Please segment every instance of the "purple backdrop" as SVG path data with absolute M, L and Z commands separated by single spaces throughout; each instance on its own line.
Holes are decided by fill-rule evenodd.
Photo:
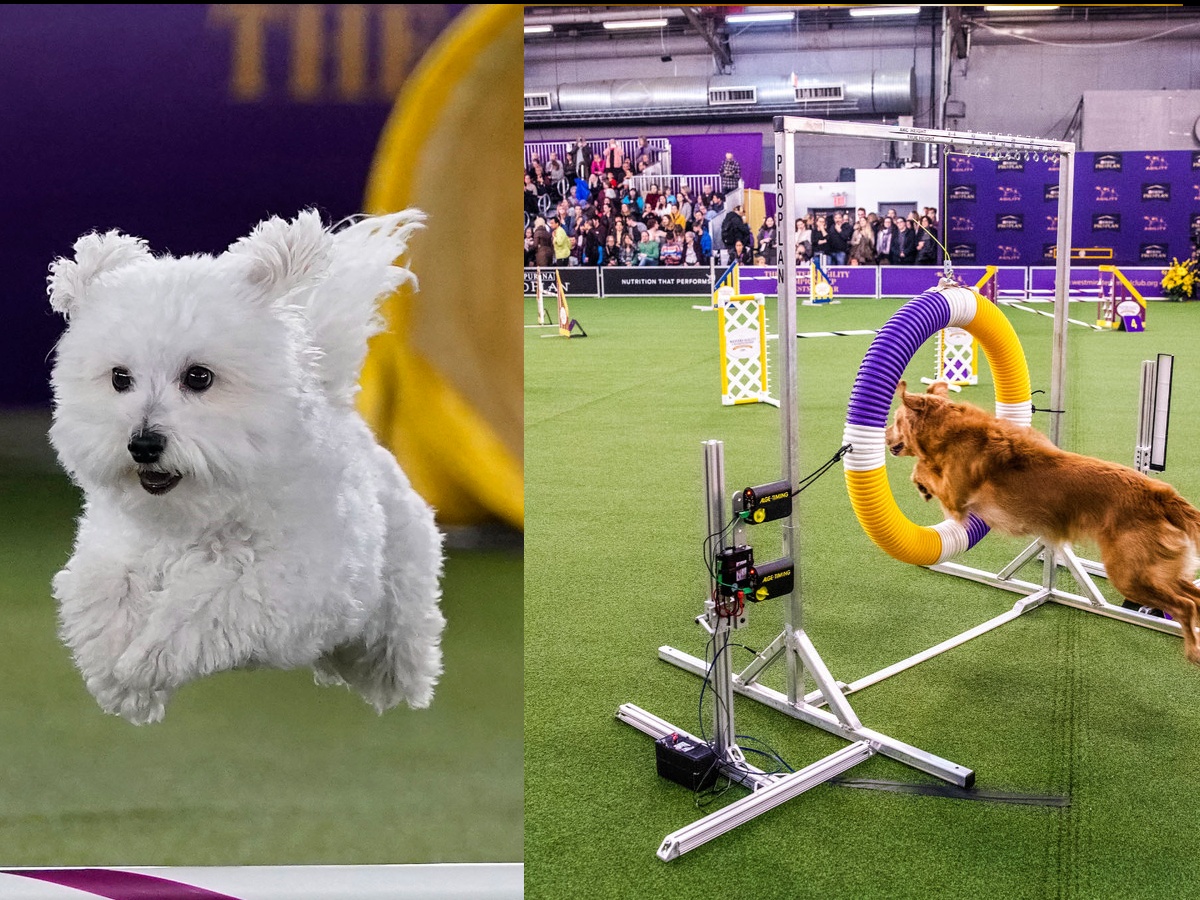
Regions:
M 719 169 L 726 151 L 732 151 L 741 168 L 743 179 L 748 187 L 758 189 L 761 176 L 763 137 L 757 133 L 729 133 L 725 134 L 668 136 L 672 150 L 672 168 L 674 174 L 715 174 Z
M 313 205 L 334 219 L 360 210 L 368 170 L 381 130 L 404 77 L 461 6 L 162 5 L 12 5 L 0 7 L 0 94 L 2 101 L 0 205 L 5 217 L 3 317 L 0 341 L 6 375 L 0 379 L 0 405 L 36 405 L 48 403 L 49 353 L 63 325 L 44 298 L 46 270 L 53 257 L 70 254 L 73 241 L 86 231 L 116 228 L 147 239 L 153 251 L 218 252 L 269 214 L 291 215 Z
M 1200 216 L 1200 152 L 1188 151 L 1077 153 L 1072 228 L 1072 247 L 1112 249 L 1111 263 L 1120 266 L 1168 265 L 1172 258 L 1190 255 L 1189 228 Z M 1057 162 L 1012 160 L 998 161 L 957 155 L 949 157 L 945 172 L 946 187 L 945 214 L 947 246 L 954 261 L 1042 266 L 1051 260 L 1057 232 Z

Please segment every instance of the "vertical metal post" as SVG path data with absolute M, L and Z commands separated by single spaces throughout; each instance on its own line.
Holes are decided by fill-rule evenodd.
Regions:
M 732 667 L 728 645 L 731 625 L 728 619 L 716 614 L 715 606 L 710 597 L 706 607 L 714 648 L 714 661 L 712 665 L 710 685 L 714 695 L 713 747 L 719 759 L 725 759 L 730 748 L 736 745 L 733 708 Z M 718 552 L 730 544 L 724 530 L 727 526 L 723 442 L 715 440 L 703 441 L 706 502 L 706 535 L 720 535 L 712 544 L 713 551 Z M 710 583 L 710 589 L 715 590 L 717 586 Z
M 1062 428 L 1066 405 L 1066 349 L 1070 288 L 1070 255 L 1072 234 L 1073 171 L 1074 150 L 1059 153 L 1059 184 L 1052 353 L 1049 437 L 1056 446 L 1062 446 Z M 1055 591 L 1059 561 L 1058 550 L 1049 547 L 1044 555 L 1043 588 Z
M 781 478 L 794 488 L 799 482 L 799 441 L 796 297 L 795 219 L 797 210 L 793 185 L 795 178 L 795 140 L 793 132 L 785 128 L 783 116 L 774 118 L 775 145 L 775 184 L 777 213 L 787 225 L 779 230 L 785 237 L 778 260 L 778 301 L 779 339 L 776 346 L 780 361 L 781 457 L 782 467 Z M 803 669 L 792 636 L 803 626 L 801 576 L 798 562 L 795 568 L 795 588 L 784 600 L 785 632 L 788 636 L 787 657 L 787 695 L 789 703 L 796 703 L 805 696 Z M 782 556 L 790 560 L 797 561 L 800 529 L 799 503 L 795 500 L 782 529 Z

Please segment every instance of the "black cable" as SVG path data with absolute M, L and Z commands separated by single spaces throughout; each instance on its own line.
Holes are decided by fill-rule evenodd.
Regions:
M 833 466 L 843 458 L 845 454 L 853 449 L 851 444 L 844 444 L 830 459 L 821 465 L 818 469 L 801 479 L 796 488 L 792 491 L 791 496 L 796 496 L 814 483 L 818 478 L 824 474 Z
M 1057 414 L 1061 414 L 1065 413 L 1065 410 L 1059 410 L 1048 408 L 1040 408 L 1033 404 L 1032 398 L 1030 402 L 1032 412 L 1036 413 L 1039 412 L 1044 412 Z M 1045 390 L 1037 390 L 1032 392 L 1030 396 L 1038 394 L 1044 394 Z

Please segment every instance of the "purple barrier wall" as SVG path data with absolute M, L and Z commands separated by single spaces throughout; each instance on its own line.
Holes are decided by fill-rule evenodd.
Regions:
M 368 171 L 380 132 L 406 76 L 462 5 L 42 5 L 0 6 L 0 81 L 5 99 L 5 127 L 0 130 L 0 203 L 7 224 L 4 251 L 5 288 L 0 345 L 7 375 L 0 379 L 0 406 L 48 404 L 49 355 L 63 324 L 46 303 L 46 267 L 84 232 L 116 228 L 147 239 L 152 250 L 177 254 L 220 251 L 263 218 L 315 206 L 332 220 L 360 211 Z
M 1072 247 L 1112 250 L 1111 263 L 1120 266 L 1168 264 L 1172 258 L 1190 255 L 1189 227 L 1200 218 L 1200 151 L 1129 151 L 1113 153 L 1077 153 L 1072 235 Z M 950 154 L 945 167 L 945 233 L 952 260 L 962 263 L 1041 265 L 1052 260 L 1057 233 L 1058 161 L 1032 160 L 994 160 Z

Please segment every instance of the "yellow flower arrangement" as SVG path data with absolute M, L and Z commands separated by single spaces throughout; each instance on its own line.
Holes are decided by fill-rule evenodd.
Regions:
M 1173 257 L 1171 266 L 1163 271 L 1163 276 L 1161 284 L 1165 291 L 1168 299 L 1176 301 L 1184 301 L 1194 299 L 1196 295 L 1197 269 L 1197 261 L 1189 259 L 1181 262 Z

